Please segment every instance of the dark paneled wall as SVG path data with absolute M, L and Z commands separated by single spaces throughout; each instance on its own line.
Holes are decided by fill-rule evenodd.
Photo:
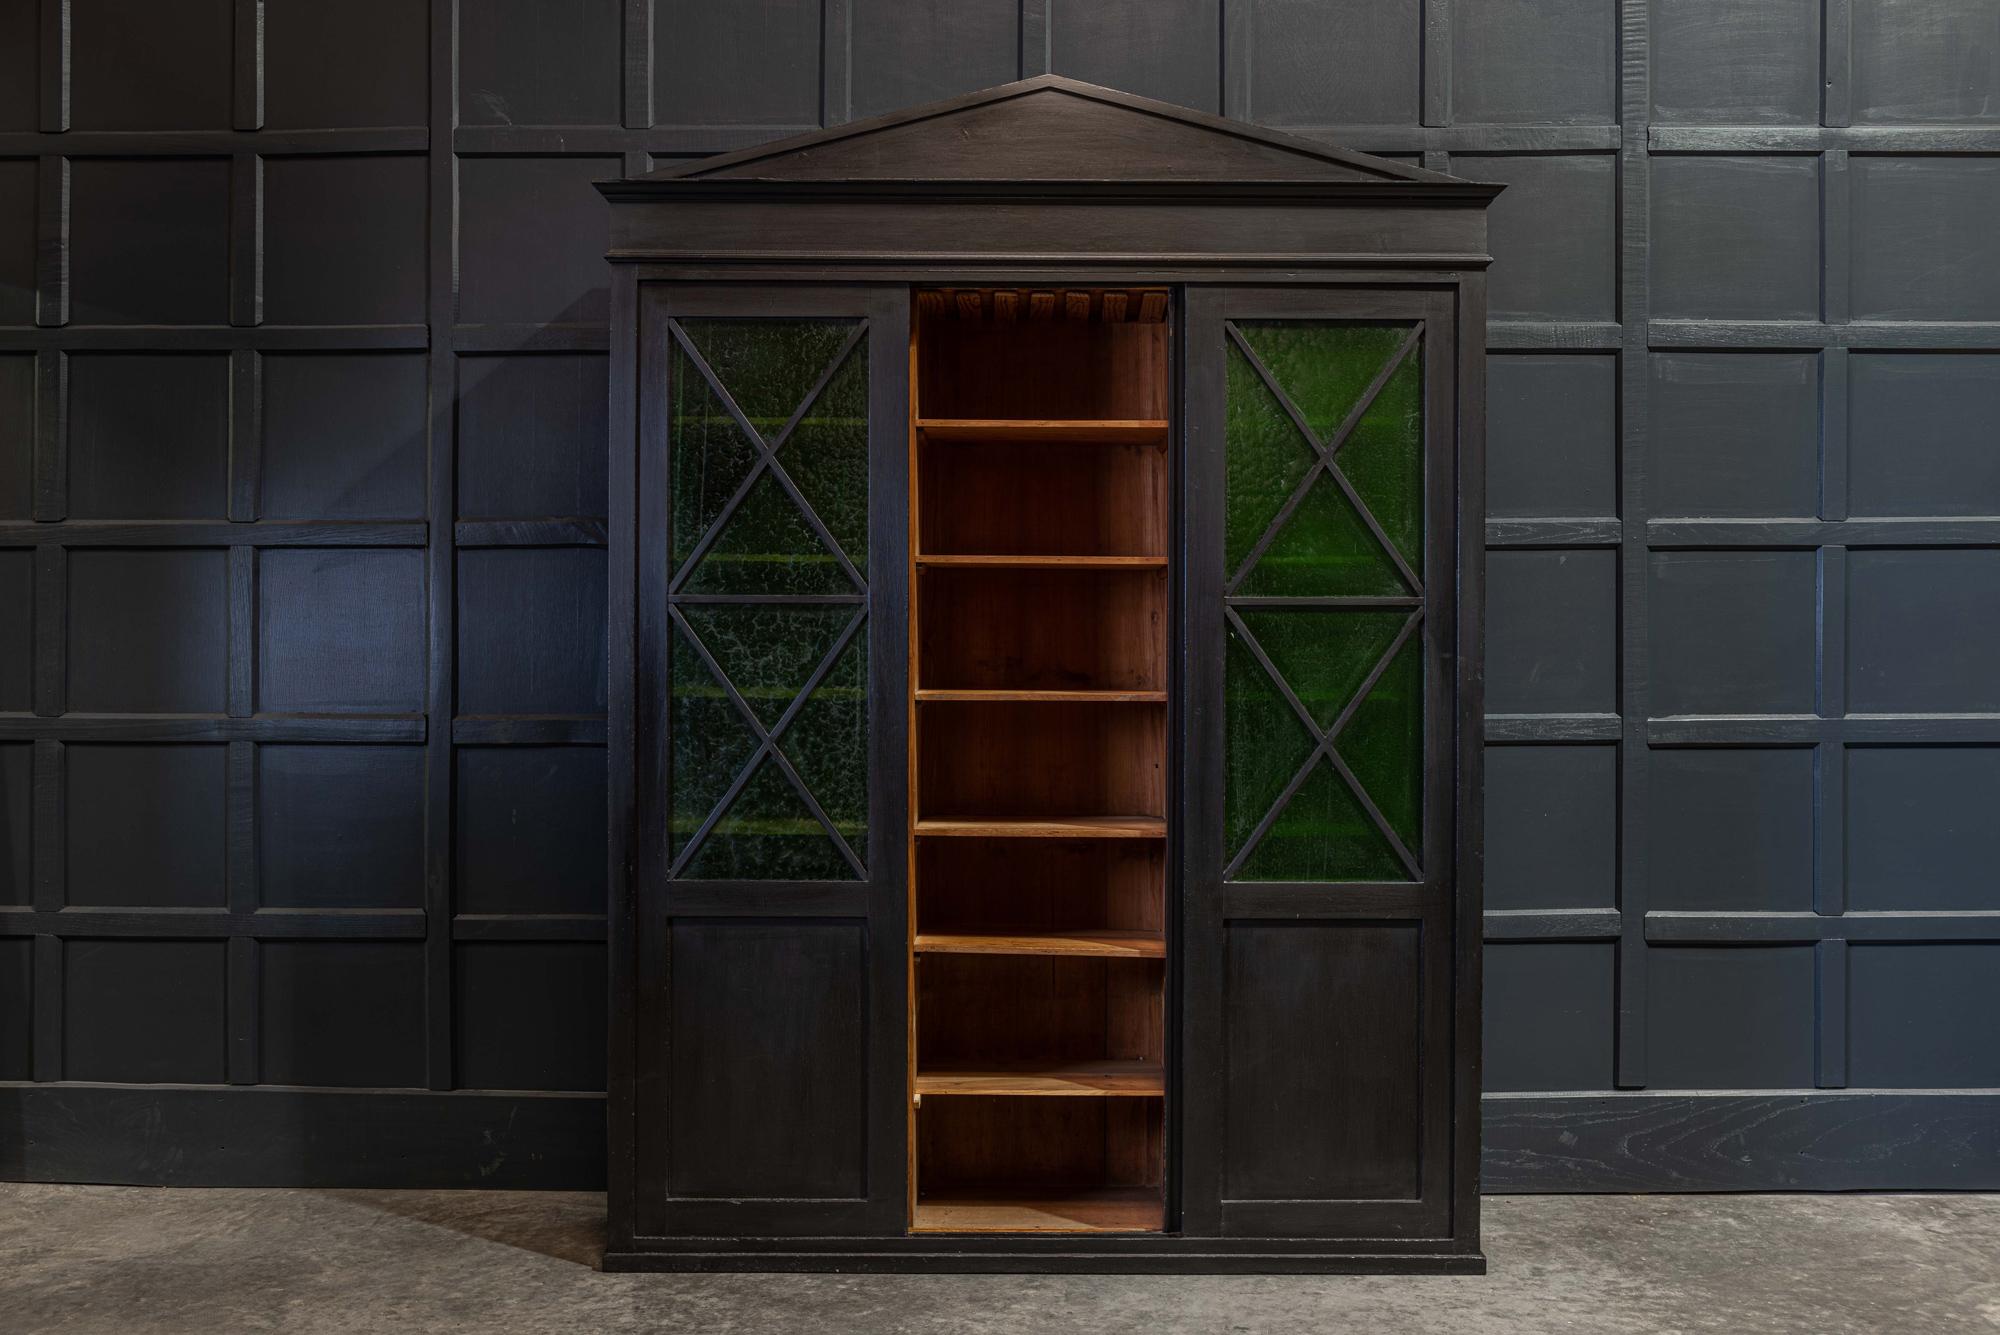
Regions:
M 2000 1081 L 2000 889 L 1991 801 L 2000 773 L 2000 21 L 1984 0 L 763 0 L 0 0 L 0 1176 L 522 1183 L 588 1180 L 600 1171 L 602 1061 L 604 210 L 588 182 L 1050 69 L 1512 186 L 1494 213 L 1488 995 L 1489 1181 L 1509 1186 L 2000 1185 L 1997 1098 Z

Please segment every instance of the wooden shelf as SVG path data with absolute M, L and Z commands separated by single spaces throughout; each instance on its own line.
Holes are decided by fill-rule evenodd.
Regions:
M 1165 1095 L 1163 1069 L 1159 1063 L 1139 1061 L 1105 1061 L 1073 1063 L 1011 1063 L 980 1067 L 955 1067 L 919 1070 L 912 1085 L 916 1096 L 1123 1097 L 1159 1097 Z
M 1158 816 L 1108 816 L 1055 817 L 1034 819 L 922 818 L 914 823 L 914 833 L 921 837 L 1165 839 L 1167 822 Z
M 1111 555 L 918 555 L 915 563 L 921 568 L 1060 570 L 1124 570 L 1165 569 L 1169 559 L 1163 556 Z
M 1043 442 L 1077 444 L 1166 444 L 1169 422 L 1155 419 L 935 419 L 918 419 L 917 429 L 932 442 Z
M 1103 930 L 1099 931 L 1054 931 L 1035 933 L 966 932 L 962 933 L 919 932 L 914 939 L 917 953 L 1046 956 L 1087 956 L 1111 958 L 1165 958 L 1165 937 L 1157 933 Z
M 1166 691 L 1144 690 L 1032 690 L 919 688 L 915 694 L 919 702 L 952 703 L 976 703 L 985 702 L 1018 703 L 1165 703 L 1168 698 Z
M 1051 1187 L 1042 1190 L 954 1188 L 923 1196 L 915 1206 L 911 1231 L 924 1233 L 957 1232 L 1158 1232 L 1164 1228 L 1164 1206 L 1158 1187 L 1117 1187 L 1083 1188 Z

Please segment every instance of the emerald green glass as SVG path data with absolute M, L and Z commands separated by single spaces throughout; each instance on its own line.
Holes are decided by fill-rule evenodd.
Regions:
M 1322 472 L 1238 589 L 1239 594 L 1255 596 L 1327 596 L 1406 595 L 1412 592 L 1384 549 L 1330 476 Z
M 1224 793 L 1225 860 L 1233 859 L 1310 753 L 1316 741 L 1232 626 L 1227 631 L 1225 654 L 1225 770 Z
M 1323 444 L 1347 417 L 1364 392 L 1409 334 L 1408 324 L 1360 324 L 1299 321 L 1239 321 L 1235 326 Z
M 775 725 L 858 610 L 847 606 L 796 606 L 761 604 L 683 605 L 680 610 L 700 640 L 767 729 Z M 705 689 L 721 694 L 721 686 L 711 681 Z
M 1336 462 L 1371 513 L 1414 570 L 1422 571 L 1423 475 L 1422 421 L 1423 397 L 1421 343 L 1395 371 L 1337 453 Z
M 1421 853 L 1423 718 L 1423 684 L 1421 634 L 1407 640 L 1336 739 L 1335 748 L 1411 854 Z
M 759 476 L 683 586 L 683 592 L 699 594 L 768 595 L 817 595 L 855 592 L 856 587 L 771 471 L 767 470 Z
M 1330 727 L 1401 631 L 1408 614 L 1400 611 L 1311 610 L 1298 609 L 1264 610 L 1245 608 L 1238 613 L 1288 685 L 1313 716 L 1322 731 Z
M 696 879 L 759 879 L 852 880 L 855 873 L 774 760 L 766 757 L 742 791 L 702 842 L 684 876 Z
M 868 718 L 866 691 L 868 664 L 868 639 L 865 623 L 844 649 L 777 743 L 842 837 L 858 857 L 866 859 L 869 812 L 867 776 Z M 844 878 L 852 875 L 851 868 L 839 873 Z
M 864 336 L 835 365 L 855 327 L 854 321 L 689 319 L 679 325 L 741 413 L 768 444 L 798 415 L 797 425 L 777 446 L 779 464 L 858 572 L 866 569 L 868 525 L 868 363 Z M 853 582 L 785 487 L 768 471 L 759 476 L 683 588 L 702 594 L 802 595 L 853 591 Z M 670 359 L 671 556 L 677 571 L 750 473 L 758 458 L 756 446 L 677 340 Z
M 678 324 L 740 410 L 769 442 L 792 416 L 827 370 L 858 322 L 848 320 L 747 319 L 683 319 Z
M 852 563 L 866 577 L 868 554 L 868 349 L 864 335 L 778 450 L 779 461 Z
M 671 488 L 669 524 L 670 560 L 676 573 L 749 474 L 758 457 L 756 447 L 731 418 L 710 385 L 676 341 L 671 350 L 668 405 Z
M 1292 419 L 1233 341 L 1226 345 L 1227 376 L 1226 409 L 1227 472 L 1225 518 L 1225 576 L 1233 576 L 1317 458 Z
M 1234 326 L 1275 383 L 1277 396 L 1233 342 L 1227 350 L 1225 563 L 1235 573 L 1319 457 L 1293 417 L 1302 418 L 1320 445 L 1338 445 L 1333 462 L 1352 487 L 1358 507 L 1329 472 L 1319 471 L 1235 591 L 1250 598 L 1408 597 L 1420 591 L 1398 568 L 1396 556 L 1420 572 L 1424 545 L 1424 387 L 1420 346 L 1396 363 L 1365 411 L 1355 409 L 1410 336 L 1410 324 L 1266 320 Z M 1245 857 L 1238 879 L 1257 881 L 1407 880 L 1408 870 L 1389 837 L 1367 811 L 1369 802 L 1412 855 L 1422 849 L 1424 688 L 1422 636 L 1413 634 L 1385 666 L 1382 661 L 1408 621 L 1409 610 L 1304 606 L 1237 606 L 1244 627 L 1321 733 L 1348 715 L 1331 747 L 1368 797 L 1360 798 L 1330 759 L 1315 760 L 1297 792 L 1273 817 L 1270 810 L 1317 741 L 1232 626 L 1225 649 L 1226 732 L 1224 838 L 1228 858 Z M 1246 857 L 1246 838 L 1269 817 L 1271 826 Z M 1359 700 L 1356 693 L 1380 664 L 1382 674 Z
M 669 650 L 668 722 L 670 746 L 668 845 L 670 858 L 677 858 L 687 841 L 705 821 L 754 752 L 756 743 L 743 719 L 677 626 Z
M 1319 882 L 1407 880 L 1407 870 L 1328 760 L 1322 757 L 1245 863 L 1238 880 Z

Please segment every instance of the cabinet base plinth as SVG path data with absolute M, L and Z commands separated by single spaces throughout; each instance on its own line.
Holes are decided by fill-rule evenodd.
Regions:
M 1480 1275 L 1486 1273 L 1486 1258 L 1479 1252 L 1421 1252 L 1299 1251 L 1294 1240 L 1273 1240 L 1269 1250 L 1215 1250 L 1216 1240 L 1152 1236 L 1143 1248 L 1094 1245 L 1088 1237 L 1065 1237 L 1057 1250 L 921 1236 L 881 1240 L 878 1248 L 861 1239 L 799 1239 L 756 1244 L 727 1240 L 659 1240 L 657 1251 L 642 1242 L 635 1249 L 606 1251 L 601 1268 L 608 1272 L 711 1272 L 1233 1274 Z

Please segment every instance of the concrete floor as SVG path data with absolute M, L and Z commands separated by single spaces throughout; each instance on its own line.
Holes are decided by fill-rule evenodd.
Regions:
M 0 1185 L 0 1332 L 168 1335 L 245 1331 L 515 1333 L 570 1332 L 949 1332 L 953 1334 L 1161 1332 L 1624 1332 L 1951 1332 L 2000 1330 L 2000 1196 L 1488 1198 L 1485 1217 L 1490 1276 L 1458 1279 L 1021 1276 L 604 1275 L 592 1269 L 601 1240 L 602 1197 L 578 1193 L 167 1190 Z

